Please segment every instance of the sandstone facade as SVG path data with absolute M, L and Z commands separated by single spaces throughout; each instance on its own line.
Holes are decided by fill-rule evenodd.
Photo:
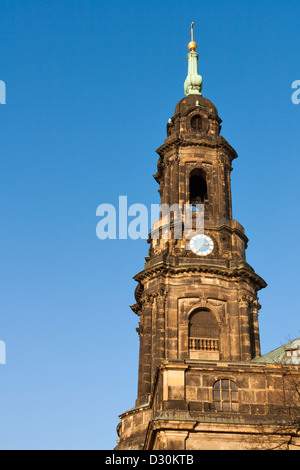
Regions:
M 188 233 L 186 217 L 161 217 L 149 238 L 149 250 L 144 270 L 137 275 L 136 302 L 131 308 L 139 317 L 140 351 L 138 393 L 135 407 L 122 415 L 118 431 L 120 438 L 116 449 L 179 449 L 183 450 L 202 449 L 238 449 L 277 448 L 296 449 L 299 445 L 299 364 L 293 364 L 254 362 L 261 356 L 258 318 L 259 308 L 258 291 L 267 285 L 246 261 L 247 236 L 241 224 L 232 218 L 231 179 L 232 164 L 237 155 L 235 151 L 221 135 L 221 121 L 216 108 L 210 101 L 199 95 L 190 94 L 179 102 L 167 126 L 167 139 L 157 151 L 159 156 L 158 170 L 154 177 L 158 184 L 162 204 L 177 205 L 183 210 L 188 203 L 193 209 L 199 201 L 204 205 L 204 233 L 213 243 L 213 251 L 206 256 L 199 256 L 189 248 L 190 238 L 196 233 L 195 222 L 196 212 L 191 214 L 192 225 Z M 164 228 L 170 222 L 170 238 L 163 239 Z M 180 238 L 175 236 L 179 228 L 184 235 Z

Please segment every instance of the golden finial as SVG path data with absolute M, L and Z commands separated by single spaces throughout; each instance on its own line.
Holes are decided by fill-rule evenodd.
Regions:
M 191 41 L 188 45 L 188 49 L 192 52 L 192 51 L 196 51 L 197 47 L 197 45 L 195 41 L 194 43 L 193 36 L 193 32 L 194 22 L 192 22 L 191 27 Z

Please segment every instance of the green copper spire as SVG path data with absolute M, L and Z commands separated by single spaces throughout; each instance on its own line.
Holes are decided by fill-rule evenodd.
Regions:
M 198 73 L 198 59 L 199 55 L 196 52 L 197 45 L 193 39 L 193 27 L 194 23 L 192 23 L 191 28 L 191 41 L 188 46 L 190 52 L 187 57 L 188 61 L 188 75 L 185 81 L 184 86 L 184 91 L 186 95 L 193 94 L 197 95 L 201 95 L 202 85 L 202 77 Z

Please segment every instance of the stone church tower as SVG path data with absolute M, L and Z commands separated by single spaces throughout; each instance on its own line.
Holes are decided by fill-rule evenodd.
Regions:
M 140 341 L 138 393 L 135 407 L 120 416 L 118 449 L 181 449 L 236 449 L 284 446 L 289 449 L 299 443 L 294 416 L 290 416 L 291 396 L 288 404 L 284 391 L 293 389 L 293 407 L 299 413 L 297 386 L 299 382 L 299 365 L 261 362 L 258 314 L 260 308 L 257 292 L 267 285 L 246 261 L 247 238 L 243 226 L 232 218 L 231 179 L 232 164 L 238 155 L 221 134 L 221 120 L 213 103 L 202 96 L 202 78 L 198 73 L 198 56 L 192 30 L 192 40 L 189 45 L 188 64 L 188 75 L 184 85 L 185 96 L 176 106 L 174 115 L 167 124 L 167 139 L 157 151 L 159 156 L 158 170 L 154 177 L 159 185 L 161 204 L 179 210 L 180 218 L 172 210 L 169 217 L 163 214 L 153 227 L 149 241 L 150 247 L 144 270 L 137 275 L 136 302 L 131 309 L 140 317 L 138 330 Z M 199 207 L 204 209 L 204 230 L 197 230 L 196 221 Z M 167 225 L 169 237 L 162 236 Z M 186 206 L 189 212 L 189 228 L 187 221 Z

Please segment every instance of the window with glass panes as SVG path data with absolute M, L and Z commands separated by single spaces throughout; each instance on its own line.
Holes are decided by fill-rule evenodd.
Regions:
M 213 398 L 215 410 L 220 411 L 238 411 L 238 390 L 236 385 L 233 381 L 226 379 L 223 379 L 216 381 L 213 387 Z
M 202 130 L 203 128 L 203 124 L 202 119 L 200 115 L 196 115 L 192 117 L 191 122 L 191 126 L 194 130 L 198 132 Z

